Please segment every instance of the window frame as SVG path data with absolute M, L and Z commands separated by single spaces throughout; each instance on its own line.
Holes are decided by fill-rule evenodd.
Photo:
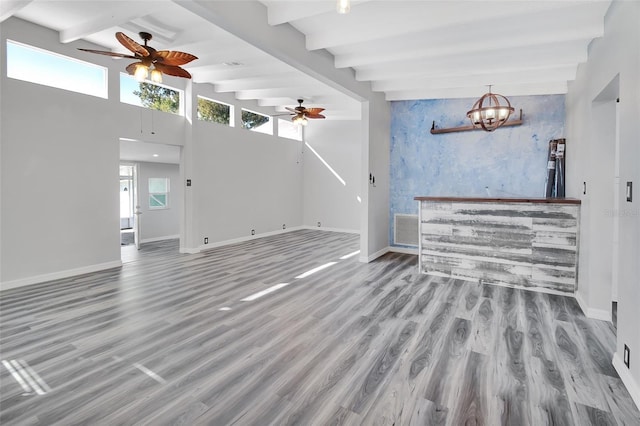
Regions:
M 119 89 L 120 103 L 131 105 L 160 112 L 164 112 L 172 115 L 185 116 L 185 97 L 184 90 L 179 88 L 162 83 L 157 83 L 147 79 L 142 82 L 137 81 L 134 77 L 124 72 L 120 72 L 119 85 Z M 160 87 L 174 91 L 178 93 L 178 112 L 163 111 L 142 105 L 141 99 L 138 97 L 136 98 L 140 99 L 139 103 L 134 103 L 123 100 L 123 89 L 122 78 L 128 78 L 139 84 L 140 83 L 144 83 Z M 131 96 L 135 97 L 131 91 Z
M 206 101 L 222 105 L 229 107 L 229 122 L 225 124 L 214 121 L 204 120 L 200 119 L 199 108 L 199 103 L 196 104 L 196 119 L 203 122 L 210 123 L 225 125 L 229 127 L 234 127 L 235 115 L 235 106 L 232 104 L 213 99 L 202 95 L 197 95 L 197 100 L 202 99 Z
M 7 38 L 5 42 L 6 77 L 12 79 L 31 83 L 85 95 L 92 96 L 104 99 L 108 99 L 108 73 L 109 71 L 107 67 L 49 50 Z M 78 85 L 76 80 L 70 81 L 68 86 L 61 84 L 55 84 L 66 79 L 54 79 L 51 81 L 25 78 L 25 74 L 21 75 L 16 75 L 12 70 L 10 51 L 10 45 L 23 49 L 35 52 L 42 55 L 48 56 L 86 67 L 102 73 L 102 82 L 95 87 L 95 92 L 90 92 L 78 89 L 84 86 Z M 46 76 L 47 72 L 40 75 Z
M 248 109 L 243 107 L 241 110 L 241 125 L 242 129 L 262 134 L 273 135 L 274 133 L 273 129 L 274 127 L 273 123 L 274 121 L 272 116 L 267 114 Z M 254 114 L 261 116 L 266 117 L 270 120 L 260 126 L 258 126 L 253 128 L 249 128 L 245 127 L 245 123 L 242 117 L 242 113 L 246 112 Z M 261 131 L 255 130 L 258 128 L 267 124 L 269 123 L 268 131 Z
M 148 206 L 149 210 L 165 210 L 170 208 L 169 202 L 170 198 L 169 196 L 170 190 L 170 178 L 166 177 L 150 177 L 147 182 L 148 196 Z M 153 191 L 151 186 L 153 180 L 164 180 L 166 186 L 166 192 L 157 192 Z M 155 199 L 157 203 L 159 200 L 155 196 L 157 195 L 164 195 L 165 199 L 164 205 L 160 206 L 156 206 L 152 205 L 152 200 Z

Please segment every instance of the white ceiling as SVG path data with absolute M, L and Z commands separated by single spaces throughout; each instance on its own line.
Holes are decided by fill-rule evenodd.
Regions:
M 159 163 L 180 164 L 180 146 L 156 143 L 151 143 L 137 140 L 127 139 L 120 139 L 120 160 L 132 162 L 150 162 Z
M 566 93 L 568 81 L 574 79 L 578 64 L 586 61 L 589 42 L 603 34 L 604 17 L 611 0 L 511 0 L 385 1 L 353 0 L 350 14 L 337 14 L 335 0 L 260 1 L 265 8 L 268 24 L 274 27 L 291 26 L 296 29 L 300 40 L 309 52 L 324 49 L 333 56 L 335 68 L 351 68 L 356 80 L 370 83 L 372 90 L 385 93 L 387 100 L 476 97 L 486 92 L 490 83 L 493 91 L 507 96 Z M 0 20 L 15 16 L 58 31 L 61 42 L 67 43 L 82 39 L 118 52 L 127 52 L 114 38 L 115 31 L 122 31 L 138 41 L 137 31 L 149 31 L 154 37 L 150 44 L 157 49 L 179 50 L 195 54 L 199 59 L 185 66 L 199 83 L 212 83 L 217 92 L 233 92 L 237 99 L 256 100 L 259 105 L 282 111 L 285 106 L 296 106 L 296 98 L 304 98 L 306 106 L 324 106 L 328 119 L 354 119 L 360 116 L 360 103 L 337 89 L 315 79 L 307 70 L 299 69 L 282 60 L 287 54 L 272 55 L 244 41 L 242 36 L 227 31 L 234 25 L 226 25 L 224 30 L 194 12 L 206 2 L 199 0 L 97 1 L 3 0 L 0 12 Z M 245 7 L 247 1 L 216 2 L 217 7 Z

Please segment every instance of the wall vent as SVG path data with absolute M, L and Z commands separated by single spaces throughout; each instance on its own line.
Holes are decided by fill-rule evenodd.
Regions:
M 394 214 L 394 244 L 399 245 L 418 246 L 419 238 L 418 215 L 404 214 Z

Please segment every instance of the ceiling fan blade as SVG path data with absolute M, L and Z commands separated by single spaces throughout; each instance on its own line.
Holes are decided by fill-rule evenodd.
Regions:
M 85 51 L 91 53 L 99 54 L 113 57 L 124 58 L 128 58 L 137 59 L 137 57 L 132 55 L 117 53 L 113 52 L 96 50 L 90 49 L 78 48 L 78 50 Z
M 297 111 L 294 109 L 289 107 L 285 107 L 285 109 L 295 114 L 297 114 Z
M 136 68 L 138 64 L 142 64 L 142 62 L 136 62 L 132 63 L 125 68 L 128 74 L 133 75 L 135 75 Z
M 143 57 L 147 57 L 150 53 L 146 48 L 127 36 L 121 32 L 117 32 L 115 35 L 117 40 L 126 48 L 131 51 Z
M 165 65 L 177 66 L 186 64 L 198 58 L 194 55 L 185 52 L 175 51 L 162 50 L 160 51 L 156 51 L 154 55 L 155 59 L 161 62 Z
M 322 108 L 306 108 L 305 113 L 305 114 L 314 115 L 319 114 L 326 109 Z
M 320 114 L 308 115 L 307 113 L 306 118 L 313 119 L 322 119 L 327 118 L 324 115 Z
M 190 79 L 191 75 L 189 72 L 178 66 L 168 65 L 159 62 L 154 64 L 155 68 L 159 70 L 164 74 Z

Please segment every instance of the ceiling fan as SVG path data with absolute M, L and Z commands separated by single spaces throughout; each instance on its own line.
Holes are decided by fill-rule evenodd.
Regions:
M 292 118 L 293 123 L 298 124 L 305 126 L 307 125 L 307 119 L 322 119 L 326 118 L 324 115 L 320 114 L 325 108 L 307 108 L 302 106 L 303 99 L 298 99 L 299 106 L 292 108 L 286 107 L 284 108 L 291 112 Z
M 147 42 L 152 39 L 152 35 L 147 32 L 140 32 L 139 35 L 144 41 L 144 47 L 123 33 L 121 32 L 116 32 L 115 37 L 122 45 L 133 53 L 133 55 L 97 50 L 78 48 L 83 51 L 115 57 L 135 59 L 140 60 L 127 66 L 126 70 L 130 75 L 134 75 L 138 81 L 144 81 L 150 75 L 151 80 L 155 82 L 162 82 L 162 74 L 186 78 L 191 78 L 191 74 L 179 66 L 188 63 L 198 58 L 191 54 L 177 51 L 161 50 L 157 50 L 147 45 Z

